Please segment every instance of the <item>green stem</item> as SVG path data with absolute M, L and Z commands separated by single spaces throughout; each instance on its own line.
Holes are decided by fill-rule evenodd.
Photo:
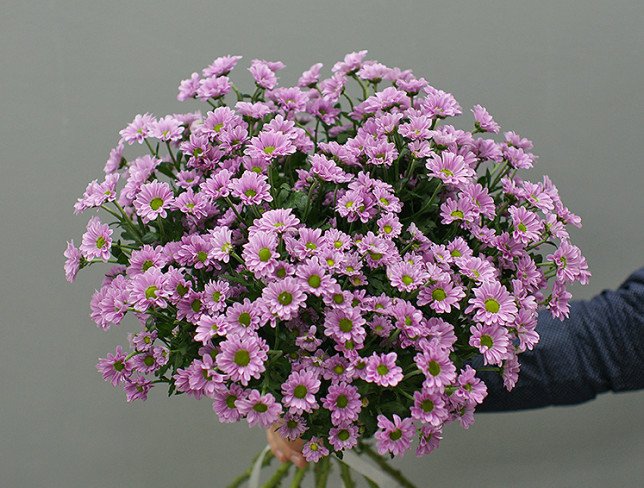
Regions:
M 363 444 L 362 448 L 364 452 L 377 463 L 379 467 L 397 481 L 402 487 L 407 488 L 418 488 L 403 475 L 401 471 L 394 468 L 388 464 L 384 457 L 372 450 L 370 446 Z
M 154 155 L 156 158 L 158 155 L 158 154 L 152 147 L 150 143 L 147 139 L 144 139 L 145 142 L 152 155 Z
M 294 476 L 290 485 L 290 488 L 299 488 L 301 487 L 301 483 L 308 469 L 308 463 L 306 466 L 302 468 L 298 468 L 298 470 L 296 471 Z
M 257 453 L 259 454 L 255 455 L 250 465 L 245 472 L 241 474 L 230 483 L 226 488 L 237 488 L 243 484 L 251 475 L 254 466 L 261 453 Z M 269 451 L 265 456 L 262 463 L 262 467 L 268 466 L 273 458 L 272 452 Z
M 262 488 L 274 488 L 280 485 L 282 479 L 286 477 L 292 465 L 289 461 L 285 463 L 281 463 L 283 464 L 277 469 L 273 475 L 266 483 L 262 485 Z
M 351 475 L 351 470 L 348 465 L 338 458 L 336 458 L 338 463 L 340 467 L 340 476 L 343 482 L 345 488 L 355 488 L 356 485 Z
M 315 488 L 327 488 L 327 482 L 330 472 L 331 467 L 329 458 L 328 456 L 318 461 L 316 466 L 315 477 Z
M 230 198 L 226 196 L 224 198 L 229 205 L 231 209 L 232 209 L 239 221 L 242 225 L 246 226 L 246 225 L 242 217 L 238 211 L 237 211 L 236 207 L 230 199 Z
M 134 235 L 133 236 L 139 243 L 143 244 L 141 234 L 123 208 L 117 201 L 113 202 L 121 214 L 124 221 L 130 228 Z
M 311 186 L 308 193 L 307 203 L 305 209 L 302 221 L 305 222 L 308 215 L 311 204 L 312 197 L 313 191 L 317 188 L 318 184 L 318 180 L 316 179 Z

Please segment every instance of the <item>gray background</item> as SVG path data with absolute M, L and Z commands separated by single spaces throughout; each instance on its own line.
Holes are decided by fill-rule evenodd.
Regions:
M 157 390 L 146 403 L 126 404 L 122 394 L 103 382 L 94 369 L 96 358 L 124 341 L 128 326 L 103 334 L 88 319 L 88 301 L 101 276 L 95 271 L 82 273 L 74 286 L 65 284 L 62 269 L 65 239 L 80 239 L 87 217 L 74 218 L 71 206 L 90 180 L 99 177 L 109 150 L 117 141 L 118 131 L 139 111 L 159 114 L 197 108 L 175 100 L 177 82 L 227 52 L 246 56 L 235 79 L 246 79 L 245 68 L 252 57 L 283 60 L 288 66 L 280 78 L 288 84 L 313 63 L 323 61 L 327 69 L 347 52 L 364 48 L 383 63 L 412 69 L 438 87 L 453 92 L 466 110 L 478 102 L 487 107 L 504 128 L 534 139 L 540 158 L 533 179 L 547 172 L 559 187 L 565 202 L 584 218 L 584 229 L 574 232 L 575 242 L 583 248 L 594 274 L 590 286 L 574 289 L 581 299 L 617 285 L 642 262 L 644 168 L 641 156 L 644 61 L 644 1 L 589 1 L 340 1 L 186 2 L 1 1 L 0 6 L 0 165 L 0 487 L 223 487 L 264 444 L 262 433 L 242 425 L 219 425 L 208 401 L 169 398 Z M 644 473 L 644 392 L 607 394 L 583 406 L 499 415 L 481 415 L 470 431 L 450 427 L 439 451 L 419 461 L 411 454 L 399 463 L 420 486 L 441 487 L 643 486 Z

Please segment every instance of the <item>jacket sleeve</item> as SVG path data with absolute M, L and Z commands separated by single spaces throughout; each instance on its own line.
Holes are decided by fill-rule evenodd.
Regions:
M 585 402 L 606 391 L 617 392 L 644 388 L 644 267 L 630 276 L 617 290 L 605 291 L 590 300 L 572 302 L 569 318 L 562 321 L 552 318 L 547 311 L 540 312 L 537 328 L 541 338 L 535 348 L 520 355 L 521 370 L 517 385 L 510 393 L 504 389 L 499 375 L 491 373 L 479 373 L 488 386 L 488 396 L 477 410 L 492 412 L 536 408 L 554 405 L 567 405 Z

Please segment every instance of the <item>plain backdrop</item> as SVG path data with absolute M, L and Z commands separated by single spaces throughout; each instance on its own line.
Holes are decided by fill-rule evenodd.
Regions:
M 368 48 L 370 56 L 388 65 L 410 68 L 439 88 L 452 92 L 467 112 L 476 102 L 486 106 L 503 127 L 533 139 L 539 159 L 531 180 L 547 172 L 557 184 L 565 202 L 584 219 L 584 227 L 572 236 L 587 257 L 594 276 L 589 286 L 574 289 L 577 298 L 586 298 L 618 284 L 642 263 L 644 228 L 642 137 L 644 62 L 644 2 L 638 0 L 450 1 L 135 1 L 1 1 L 0 23 L 0 486 L 9 488 L 222 487 L 246 466 L 251 456 L 265 444 L 263 433 L 244 425 L 219 425 L 208 401 L 168 397 L 156 390 L 145 403 L 126 404 L 123 394 L 102 381 L 95 369 L 96 359 L 124 341 L 131 324 L 103 334 L 88 318 L 88 301 L 101 276 L 99 270 L 82 273 L 74 286 L 64 282 L 62 253 L 67 239 L 80 239 L 88 216 L 74 217 L 71 207 L 90 180 L 100 177 L 103 165 L 121 130 L 137 113 L 149 111 L 158 115 L 201 108 L 196 102 L 181 104 L 175 100 L 178 82 L 222 54 L 239 54 L 245 57 L 233 78 L 248 83 L 247 65 L 252 58 L 279 59 L 288 64 L 281 81 L 290 84 L 314 62 L 324 62 L 326 71 L 347 52 Z M 472 429 L 448 428 L 439 452 L 419 460 L 411 454 L 398 463 L 420 487 L 644 487 L 644 392 L 606 394 L 585 405 L 506 414 L 481 414 Z

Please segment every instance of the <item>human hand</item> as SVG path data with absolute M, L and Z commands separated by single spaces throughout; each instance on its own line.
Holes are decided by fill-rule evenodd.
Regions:
M 276 432 L 276 426 L 266 430 L 268 443 L 275 457 L 281 462 L 291 462 L 299 468 L 303 468 L 307 466 L 307 462 L 302 454 L 302 449 L 304 442 L 300 439 L 292 441 L 286 439 Z

